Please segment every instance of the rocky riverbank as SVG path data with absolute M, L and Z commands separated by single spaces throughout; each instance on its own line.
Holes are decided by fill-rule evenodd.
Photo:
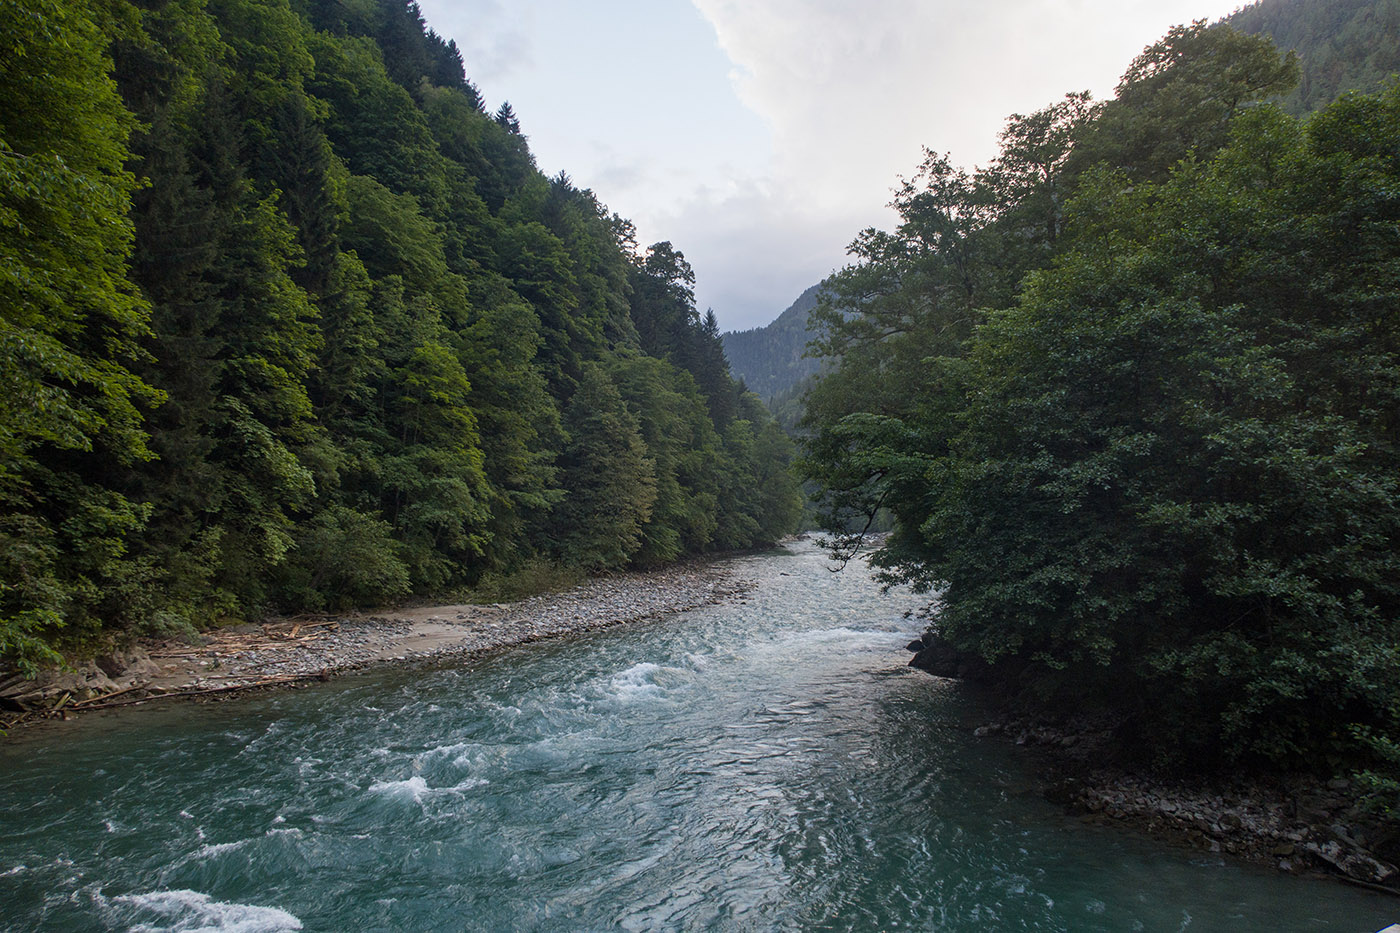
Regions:
M 146 640 L 72 670 L 47 672 L 32 680 L 13 672 L 0 676 L 0 728 L 74 715 L 85 711 L 146 703 L 165 698 L 222 696 L 255 689 L 290 686 L 376 665 L 455 662 L 521 644 L 655 618 L 727 599 L 750 589 L 752 584 L 738 577 L 733 561 L 686 563 L 651 572 L 618 574 L 594 579 L 569 591 L 537 596 L 511 603 L 442 605 L 370 613 L 279 619 L 207 632 L 195 642 Z
M 1203 776 L 1194 781 L 1163 777 L 1119 762 L 1112 723 L 1091 720 L 1047 721 L 1007 715 L 974 728 L 976 736 L 1011 742 L 1035 752 L 1045 780 L 1046 796 L 1087 822 L 1119 825 L 1161 839 L 1270 866 L 1285 872 L 1320 872 L 1400 896 L 1400 837 L 1392 824 L 1379 820 L 1361 805 L 1359 790 L 1346 778 L 1323 780 L 1313 775 Z M 935 676 L 980 682 L 987 666 L 926 635 L 907 646 L 915 655 L 909 664 Z
M 1308 775 L 1184 780 L 1103 764 L 1112 760 L 1110 731 L 1089 725 L 1049 726 L 1015 718 L 981 724 L 973 733 L 989 740 L 1009 741 L 1033 751 L 1040 764 L 1047 797 L 1087 823 L 1115 825 L 1172 842 L 1273 867 L 1288 873 L 1319 872 L 1400 895 L 1400 874 L 1390 860 L 1399 840 L 1358 805 L 1351 780 L 1324 781 Z

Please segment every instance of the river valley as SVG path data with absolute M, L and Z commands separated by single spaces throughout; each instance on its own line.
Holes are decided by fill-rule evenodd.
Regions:
M 9 930 L 541 930 L 1379 930 L 1400 915 L 1395 900 L 1322 880 L 1299 878 L 1162 845 L 1067 816 L 1043 799 L 1017 750 L 970 734 L 982 712 L 956 685 L 905 666 L 923 598 L 899 590 L 883 595 L 858 562 L 837 575 L 810 542 L 736 561 L 754 589 L 731 601 L 663 619 L 507 650 L 464 666 L 369 672 L 298 691 L 90 716 L 25 733 L 0 749 L 0 929 Z

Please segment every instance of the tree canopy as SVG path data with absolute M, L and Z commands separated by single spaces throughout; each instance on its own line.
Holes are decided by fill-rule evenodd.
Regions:
M 931 632 L 979 663 L 982 676 L 1036 707 L 1113 713 L 1130 745 L 1148 757 L 1285 764 L 1347 761 L 1362 768 L 1400 732 L 1397 700 L 1400 526 L 1397 435 L 1397 187 L 1400 86 L 1373 96 L 1349 95 L 1302 121 L 1267 103 L 1296 71 L 1291 58 L 1224 26 L 1175 29 L 1132 64 L 1113 100 L 1095 106 L 1077 94 L 1034 115 L 1012 117 L 993 166 L 967 174 L 933 153 L 897 194 L 898 228 L 863 232 L 851 247 L 855 261 L 826 282 L 814 346 L 831 368 L 808 394 L 806 473 L 821 485 L 831 528 L 858 528 L 880 508 L 894 516 L 895 530 L 876 558 L 886 577 L 938 593 Z
M 772 420 L 730 377 L 713 317 L 697 313 L 685 256 L 668 242 L 639 254 L 628 225 L 567 177 L 541 175 L 510 105 L 488 115 L 455 46 L 427 28 L 416 5 L 395 0 L 29 0 L 0 9 L 0 439 L 0 658 L 28 666 L 135 633 L 186 630 L 274 611 L 333 608 L 444 593 L 543 559 L 601 571 L 770 542 L 789 530 L 798 498 L 782 443 L 757 444 Z

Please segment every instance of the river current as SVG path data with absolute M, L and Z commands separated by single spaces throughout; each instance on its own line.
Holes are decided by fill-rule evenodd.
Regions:
M 1079 823 L 1040 798 L 1015 748 L 970 736 L 980 711 L 956 686 L 906 667 L 920 597 L 898 591 L 882 594 L 858 561 L 838 575 L 810 543 L 736 561 L 738 574 L 757 583 L 743 599 L 647 623 L 504 652 L 465 668 L 379 672 L 294 692 L 87 717 L 19 737 L 0 748 L 0 930 L 274 931 L 449 930 L 720 930 L 1375 931 L 1400 917 L 1400 903 L 1328 882 L 1288 877 Z

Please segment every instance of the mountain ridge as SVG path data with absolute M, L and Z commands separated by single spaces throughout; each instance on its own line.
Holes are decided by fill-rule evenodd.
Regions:
M 806 327 L 809 312 L 816 307 L 822 286 L 820 282 L 806 289 L 780 315 L 767 325 L 742 331 L 725 332 L 721 337 L 732 374 L 766 402 L 818 371 L 820 363 L 804 356 L 808 339 Z

